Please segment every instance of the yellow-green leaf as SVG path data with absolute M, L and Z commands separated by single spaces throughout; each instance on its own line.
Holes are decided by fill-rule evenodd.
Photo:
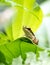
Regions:
M 12 38 L 14 40 L 24 35 L 23 33 L 23 30 L 22 30 L 23 26 L 27 26 L 30 27 L 33 30 L 33 32 L 36 32 L 42 21 L 43 14 L 42 11 L 39 6 L 34 0 L 29 0 L 29 2 L 27 0 L 22 0 L 22 1 L 21 0 L 15 0 L 17 2 L 11 1 L 14 2 L 15 5 L 12 7 L 15 8 L 15 13 L 11 21 L 12 21 L 12 25 L 9 28 L 6 29 L 6 32 L 9 37 L 9 38 Z M 22 2 L 20 3 L 20 1 Z M 28 2 L 28 5 L 27 5 Z M 22 3 L 22 4 L 21 4 Z

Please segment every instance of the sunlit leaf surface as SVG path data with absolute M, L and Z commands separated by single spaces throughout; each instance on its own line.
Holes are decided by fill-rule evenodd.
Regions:
M 33 43 L 31 43 L 31 41 L 28 39 L 23 37 L 23 38 L 20 38 L 12 42 L 9 42 L 8 44 L 7 43 L 6 44 L 0 45 L 0 51 L 1 53 L 0 53 L 1 55 L 0 55 L 0 59 L 3 63 L 5 63 L 5 61 L 8 62 L 9 65 L 11 63 L 13 58 L 16 58 L 19 57 L 20 54 L 23 60 L 23 63 L 25 61 L 26 58 L 26 54 L 27 52 L 32 52 L 35 53 L 35 54 L 38 53 L 38 51 L 43 51 L 44 50 L 35 45 Z M 1 55 L 3 55 L 4 57 L 2 57 L 2 59 L 1 59 Z M 5 58 L 3 59 L 3 58 Z M 4 60 L 5 59 L 5 60 Z M 4 62 L 3 61 L 4 61 Z
M 10 38 L 14 40 L 22 36 L 23 36 L 23 29 L 22 31 L 23 26 L 25 26 L 30 27 L 33 31 L 34 32 L 37 30 L 40 25 L 42 21 L 42 17 L 43 15 L 41 10 L 38 4 L 33 0 L 29 0 L 28 4 L 27 5 L 27 0 L 22 1 L 24 0 L 21 1 L 19 0 L 15 2 L 13 1 L 9 1 L 7 2 L 10 2 L 12 5 L 12 2 L 14 3 L 13 9 L 14 7 L 15 10 L 14 17 L 13 15 L 11 22 L 12 20 L 12 24 L 6 29 L 6 32 L 9 37 Z
M 2 15 L 0 23 L 2 20 L 3 25 L 6 21 L 8 25 L 5 25 L 4 29 L 5 27 L 5 34 L 4 32 L 0 32 L 0 65 L 4 65 L 2 64 L 7 65 L 11 65 L 12 63 L 12 61 L 13 59 L 19 57 L 20 55 L 22 59 L 22 63 L 24 63 L 27 57 L 26 53 L 30 52 L 34 52 L 32 53 L 36 54 L 36 57 L 39 57 L 39 51 L 43 51 L 43 49 L 42 49 L 33 43 L 28 39 L 24 37 L 22 36 L 24 36 L 23 29 L 22 30 L 23 26 L 25 26 L 30 27 L 34 33 L 35 32 L 36 32 L 42 21 L 42 17 L 43 15 L 41 10 L 39 6 L 35 1 L 36 0 L 28 0 L 30 1 L 26 0 L 4 0 L 6 1 L 2 0 L 0 2 L 0 3 L 4 5 L 2 6 L 6 5 L 10 6 L 8 8 L 8 10 L 5 10 Z M 10 14 L 11 17 L 9 17 Z M 11 24 L 8 23 L 9 21 L 10 23 Z M 6 4 L 7 3 L 9 4 Z

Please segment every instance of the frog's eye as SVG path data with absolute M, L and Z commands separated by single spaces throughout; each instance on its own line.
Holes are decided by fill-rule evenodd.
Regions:
M 31 30 L 31 28 L 25 27 L 26 29 Z

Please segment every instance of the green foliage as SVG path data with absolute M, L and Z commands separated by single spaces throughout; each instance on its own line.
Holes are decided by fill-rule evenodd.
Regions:
M 15 13 L 14 16 L 12 17 L 12 20 L 11 20 L 12 24 L 8 28 L 6 28 L 6 32 L 11 41 L 12 39 L 14 40 L 20 37 L 23 36 L 23 30 L 22 30 L 23 26 L 27 26 L 30 27 L 33 30 L 33 32 L 36 32 L 37 29 L 38 29 L 39 26 L 39 27 L 42 21 L 42 17 L 43 17 L 43 15 L 42 12 L 39 6 L 34 0 L 29 0 L 29 2 L 27 0 L 23 0 L 21 1 L 21 0 L 16 0 L 14 1 L 14 0 L 11 1 L 14 3 L 14 6 L 12 8 L 15 8 Z M 9 3 L 10 1 L 8 1 Z M 16 2 L 15 2 L 16 1 Z M 11 3 L 12 4 L 12 3 Z
M 3 34 L 5 33 L 0 33 L 0 62 L 6 65 L 11 65 L 13 58 L 17 58 L 20 54 L 23 60 L 23 64 L 27 56 L 26 55 L 27 52 L 32 52 L 36 54 L 38 55 L 36 56 L 39 56 L 38 52 L 41 51 L 42 51 L 44 50 L 40 48 L 33 43 L 28 39 L 24 37 L 23 36 L 23 29 L 22 31 L 23 26 L 28 26 L 29 27 L 35 32 L 41 23 L 42 19 L 42 15 L 43 15 L 41 10 L 39 6 L 35 1 L 36 0 L 28 0 L 30 1 L 26 0 L 12 0 L 12 2 L 17 3 L 12 7 L 9 7 L 15 9 L 15 12 L 10 22 L 11 22 L 11 24 L 5 28 L 5 31 L 7 35 Z M 10 3 L 10 1 L 7 2 L 11 4 L 13 3 Z M 2 0 L 1 1 L 4 3 Z
M 10 64 L 11 63 L 13 58 L 16 58 L 21 55 L 22 59 L 23 57 L 23 62 L 26 58 L 26 53 L 29 52 L 34 52 L 35 54 L 39 51 L 42 51 L 44 49 L 41 49 L 37 46 L 32 43 L 29 39 L 23 37 L 21 38 L 20 38 L 12 42 L 7 43 L 9 44 L 0 45 L 0 53 L 1 51 L 0 55 L 0 59 L 1 61 L 0 62 L 3 61 L 1 62 L 5 61 L 6 58 L 6 61 Z M 37 52 L 37 50 L 38 50 L 38 51 Z M 3 54 L 2 55 L 2 53 L 3 53 Z M 5 57 L 4 58 L 4 56 L 5 56 Z M 1 58 L 2 58 L 2 59 L 1 60 Z
M 48 0 L 36 0 L 39 4 L 40 4 L 44 2 Z

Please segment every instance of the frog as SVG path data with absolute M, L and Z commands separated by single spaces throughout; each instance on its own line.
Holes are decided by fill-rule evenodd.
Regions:
M 31 28 L 24 26 L 23 25 L 23 29 L 25 36 L 26 37 L 32 41 L 32 43 L 36 44 L 37 46 L 39 41 L 38 39 L 37 39 L 35 35 L 31 29 Z

